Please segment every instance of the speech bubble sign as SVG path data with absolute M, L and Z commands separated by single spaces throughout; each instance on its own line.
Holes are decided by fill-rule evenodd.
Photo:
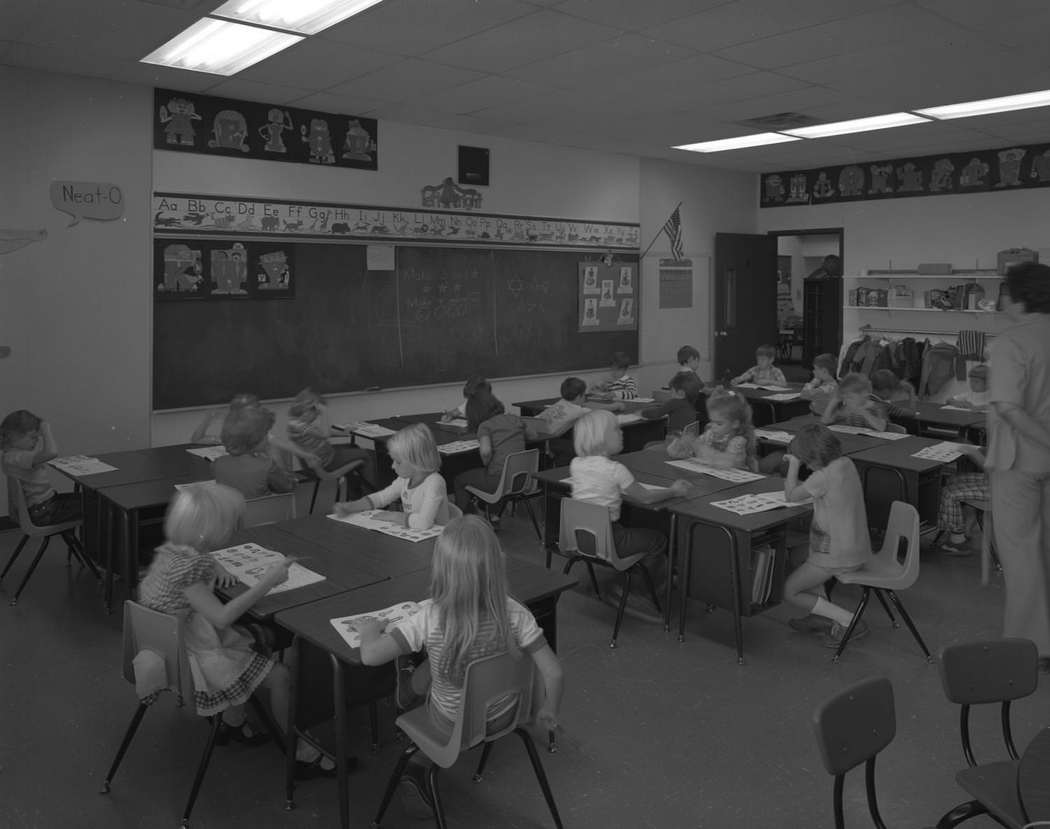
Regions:
M 50 185 L 50 201 L 57 210 L 69 214 L 73 219 L 69 226 L 75 226 L 82 218 L 100 221 L 112 221 L 120 218 L 124 212 L 124 194 L 118 185 L 104 182 L 52 181 Z

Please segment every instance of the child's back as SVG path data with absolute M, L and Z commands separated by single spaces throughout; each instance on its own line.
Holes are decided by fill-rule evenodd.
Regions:
M 275 420 L 271 411 L 261 408 L 254 408 L 229 413 L 223 426 L 222 439 L 228 454 L 216 459 L 213 466 L 215 481 L 238 490 L 247 500 L 262 497 L 272 493 L 292 492 L 298 484 L 294 476 L 278 464 L 267 448 L 267 435 Z
M 477 432 L 479 439 L 487 437 L 491 445 L 492 454 L 486 466 L 486 470 L 491 477 L 501 475 L 507 457 L 515 453 L 525 451 L 525 427 L 521 418 L 512 414 L 502 413 L 484 420 L 479 426 Z

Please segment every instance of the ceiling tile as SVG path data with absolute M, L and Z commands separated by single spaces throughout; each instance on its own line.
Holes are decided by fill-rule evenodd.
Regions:
M 222 76 L 158 66 L 137 61 L 122 61 L 119 69 L 106 75 L 114 80 L 188 92 L 201 92 L 223 80 Z
M 241 72 L 238 76 L 253 81 L 295 86 L 310 90 L 321 90 L 398 62 L 398 57 L 324 40 L 310 38 Z
M 447 113 L 456 114 L 474 113 L 487 108 L 528 99 L 544 98 L 550 93 L 546 87 L 503 76 L 490 75 L 445 91 L 434 99 L 433 104 Z
M 615 26 L 627 30 L 635 30 L 650 27 L 695 14 L 706 9 L 726 4 L 732 0 L 570 0 L 569 0 L 558 3 L 557 11 L 599 23 Z
M 388 102 L 375 98 L 350 94 L 336 94 L 328 92 L 311 93 L 288 103 L 299 108 L 342 114 L 361 115 L 374 111 L 378 106 Z
M 787 26 L 806 27 L 846 18 L 882 8 L 904 6 L 903 0 L 818 0 L 793 0 L 786 2 L 775 0 L 739 0 L 739 4 L 742 8 L 768 16 Z
M 389 101 L 398 101 L 458 86 L 485 77 L 482 73 L 456 68 L 418 59 L 409 58 L 387 67 L 333 87 L 329 91 L 336 94 L 353 93 Z
M 97 77 L 109 77 L 120 72 L 124 67 L 125 61 L 104 54 L 86 50 L 69 51 L 63 48 L 31 45 L 26 43 L 8 43 L 3 62 L 8 65 L 49 72 L 73 74 Z M 213 83 L 216 76 L 208 76 Z
M 239 77 L 225 78 L 206 90 L 208 95 L 273 104 L 286 105 L 309 94 L 310 90 L 274 84 L 268 84 L 256 82 Z
M 552 11 L 539 11 L 527 17 L 517 19 L 513 23 L 496 27 L 427 53 L 427 58 L 438 62 L 490 72 L 499 72 L 554 56 L 575 49 L 580 49 L 599 41 L 612 39 L 622 34 L 619 29 L 582 20 Z
M 416 0 L 387 0 L 363 13 L 322 32 L 319 37 L 393 54 L 416 56 L 514 19 L 535 12 L 535 6 L 515 0 Z
M 645 28 L 643 33 L 654 38 L 684 45 L 701 52 L 710 52 L 798 28 L 800 24 L 787 21 L 778 21 L 761 8 L 746 8 L 737 2 L 713 8 L 672 22 Z

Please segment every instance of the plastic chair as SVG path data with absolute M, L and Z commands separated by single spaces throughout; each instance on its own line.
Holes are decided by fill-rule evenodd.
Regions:
M 622 558 L 617 554 L 612 529 L 612 525 L 607 507 L 565 497 L 561 502 L 561 516 L 559 544 L 562 553 L 570 557 L 563 570 L 566 575 L 576 563 L 581 561 L 586 564 L 596 596 L 601 597 L 593 566 L 598 565 L 612 568 L 623 575 L 623 587 L 609 647 L 615 648 L 623 618 L 634 572 L 640 571 L 647 584 L 653 602 L 659 612 L 660 606 L 651 575 L 643 562 L 645 554 L 641 553 Z
M 994 534 L 993 515 L 990 502 L 984 499 L 964 499 L 960 502 L 976 510 L 982 534 L 981 551 L 981 584 L 985 586 L 989 585 L 993 553 Z
M 920 540 L 919 519 L 916 508 L 902 501 L 893 501 L 881 549 L 872 559 L 858 570 L 835 576 L 838 582 L 844 584 L 857 584 L 863 588 L 862 598 L 834 655 L 833 661 L 838 661 L 863 614 L 873 590 L 888 614 L 894 627 L 899 627 L 886 600 L 890 601 L 900 614 L 929 662 L 932 658 L 927 647 L 895 591 L 910 588 L 918 578 L 919 570 Z M 903 559 L 900 551 L 904 546 Z
M 978 815 L 989 814 L 1002 825 L 1021 828 L 1026 822 L 1017 787 L 1018 755 L 1012 736 L 1010 713 L 1011 701 L 1031 695 L 1038 685 L 1038 652 L 1034 643 L 1026 639 L 1002 639 L 990 641 L 965 643 L 945 647 L 941 652 L 940 672 L 943 689 L 948 700 L 960 705 L 960 736 L 967 768 L 956 773 L 956 782 L 975 799 L 951 809 L 937 824 L 938 829 L 947 829 Z M 972 750 L 969 721 L 971 705 L 1001 703 L 1000 719 L 1004 744 L 1011 760 L 981 764 L 977 763 Z
M 451 767 L 462 752 L 484 746 L 473 781 L 480 782 L 494 742 L 513 732 L 523 743 L 555 824 L 561 829 L 562 823 L 538 753 L 531 737 L 523 726 L 532 720 L 533 660 L 523 652 L 516 656 L 504 653 L 475 660 L 466 667 L 461 703 L 451 735 L 446 735 L 436 727 L 426 706 L 420 706 L 398 717 L 395 723 L 411 741 L 400 757 L 389 781 L 372 826 L 378 827 L 411 758 L 419 750 L 433 762 L 427 770 L 426 785 L 434 807 L 437 826 L 442 829 L 447 826 L 437 784 L 437 769 Z M 492 704 L 509 696 L 517 697 L 509 713 L 490 726 L 486 713 Z
M 6 477 L 9 500 L 9 514 L 16 517 L 22 533 L 21 538 L 0 575 L 0 582 L 4 578 L 31 537 L 38 537 L 42 539 L 40 546 L 9 604 L 14 607 L 31 577 L 54 535 L 60 535 L 68 546 L 67 565 L 70 555 L 77 558 L 80 564 L 89 568 L 97 580 L 101 578 L 100 573 L 74 534 L 74 530 L 82 524 L 80 520 L 69 521 L 58 524 L 40 525 L 34 524 L 30 516 L 21 483 L 10 475 Z
M 894 696 L 891 682 L 883 676 L 862 681 L 847 688 L 817 708 L 813 716 L 814 731 L 825 769 L 835 777 L 833 799 L 835 827 L 841 829 L 845 826 L 843 806 L 843 786 L 846 772 L 865 762 L 865 778 L 868 809 L 874 825 L 880 829 L 886 829 L 878 809 L 875 782 L 875 760 L 878 753 L 893 741 L 896 729 Z
M 292 472 L 301 483 L 314 483 L 308 514 L 313 515 L 320 500 L 323 515 L 330 513 L 336 500 L 346 500 L 346 480 L 347 476 L 364 466 L 364 460 L 354 460 L 334 470 L 326 470 L 317 464 L 315 456 L 300 449 L 291 442 L 272 438 L 272 443 L 277 449 L 283 465 Z M 371 489 L 365 478 L 359 475 L 359 479 Z
M 541 494 L 540 490 L 534 476 L 539 470 L 539 450 L 535 448 L 509 455 L 505 460 L 499 482 L 494 492 L 486 492 L 476 487 L 468 485 L 466 489 L 472 496 L 485 504 L 486 515 L 491 522 L 492 507 L 496 507 L 497 515 L 501 514 L 506 504 L 524 503 L 538 539 L 543 542 L 542 534 L 530 501 Z
M 241 525 L 244 529 L 259 525 L 272 523 L 295 518 L 295 492 L 277 493 L 257 498 L 245 500 L 246 507 Z
M 109 794 L 113 780 L 147 710 L 158 698 L 161 691 L 168 690 L 176 694 L 176 704 L 180 707 L 194 700 L 194 685 L 184 645 L 183 617 L 151 610 L 128 599 L 124 606 L 123 631 L 123 677 L 133 684 L 140 695 L 139 703 L 102 785 L 101 794 Z M 212 755 L 222 720 L 222 715 L 210 716 L 210 731 L 181 820 L 181 827 L 188 827 L 190 815 Z M 271 716 L 253 696 L 251 702 L 275 740 L 281 743 Z

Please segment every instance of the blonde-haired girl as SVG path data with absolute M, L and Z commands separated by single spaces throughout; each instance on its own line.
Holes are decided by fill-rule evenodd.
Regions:
M 508 595 L 503 552 L 490 525 L 477 516 L 462 516 L 450 522 L 436 542 L 432 561 L 431 598 L 422 602 L 422 611 L 384 632 L 378 621 L 361 627 L 361 659 L 365 665 L 382 665 L 401 656 L 426 649 L 432 678 L 427 704 L 433 723 L 450 735 L 461 698 L 467 665 L 476 659 L 507 652 L 519 655 L 522 650 L 533 659 L 547 693 L 535 719 L 539 725 L 549 729 L 556 727 L 562 691 L 562 668 L 530 611 Z M 488 721 L 498 728 L 503 717 L 513 713 L 513 697 L 491 701 L 488 710 Z
M 743 396 L 735 392 L 714 392 L 708 399 L 706 405 L 709 422 L 703 433 L 696 437 L 684 435 L 672 441 L 667 448 L 668 454 L 675 458 L 695 457 L 699 460 L 714 467 L 746 469 L 757 471 L 756 443 L 751 408 Z
M 453 516 L 452 508 L 448 502 L 446 483 L 438 471 L 442 463 L 431 430 L 424 424 L 414 424 L 399 431 L 390 438 L 387 445 L 396 478 L 391 485 L 382 490 L 359 499 L 335 504 L 335 513 L 342 515 L 373 509 L 380 510 L 399 499 L 404 512 L 383 511 L 376 513 L 375 518 L 415 529 L 428 529 L 435 525 L 446 525 Z
M 271 566 L 254 586 L 224 604 L 213 594 L 214 585 L 231 586 L 235 580 L 209 553 L 227 543 L 244 513 L 244 496 L 230 487 L 210 483 L 190 485 L 174 496 L 164 524 L 165 537 L 139 587 L 139 602 L 147 608 L 170 614 L 185 614 L 185 645 L 195 688 L 194 703 L 200 716 L 222 715 L 221 741 L 255 742 L 259 736 L 247 725 L 243 705 L 260 688 L 268 688 L 273 717 L 287 728 L 289 669 L 252 649 L 254 641 L 248 632 L 233 623 L 275 586 L 286 581 L 291 560 L 286 559 Z M 302 740 L 297 750 L 300 777 L 334 774 L 334 763 Z

